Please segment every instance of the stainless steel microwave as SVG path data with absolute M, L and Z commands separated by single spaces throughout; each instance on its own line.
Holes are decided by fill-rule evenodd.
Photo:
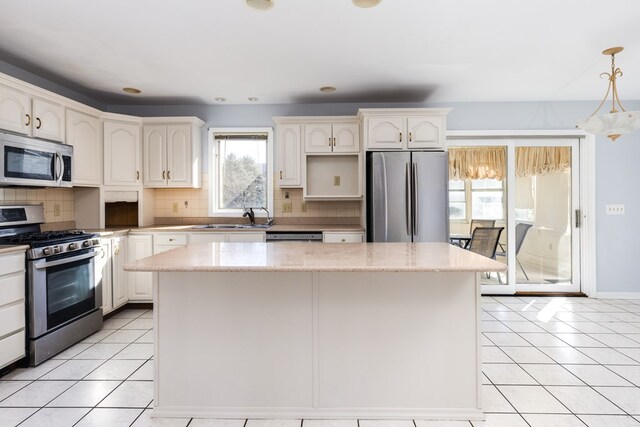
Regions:
M 0 163 L 0 186 L 26 186 L 49 187 L 72 187 L 72 165 L 73 147 L 65 144 L 30 138 L 24 136 L 0 132 L 0 152 L 2 156 Z

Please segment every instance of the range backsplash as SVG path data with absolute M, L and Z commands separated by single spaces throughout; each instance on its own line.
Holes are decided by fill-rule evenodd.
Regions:
M 42 188 L 38 189 L 24 188 L 0 188 L 0 204 L 4 205 L 25 204 L 44 204 L 45 220 L 48 223 L 57 223 L 74 221 L 74 196 L 73 189 L 67 188 Z

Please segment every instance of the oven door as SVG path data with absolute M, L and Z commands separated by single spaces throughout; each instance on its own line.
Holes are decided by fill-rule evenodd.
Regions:
M 31 339 L 36 338 L 65 325 L 101 307 L 102 303 L 102 294 L 100 285 L 95 283 L 95 263 L 94 258 L 97 254 L 94 248 L 68 254 L 60 255 L 29 261 L 29 334 Z
M 35 140 L 19 136 L 7 134 L 0 134 L 0 149 L 2 157 L 0 164 L 0 184 L 7 185 L 46 186 L 67 187 L 72 186 L 71 177 L 72 147 L 52 142 Z

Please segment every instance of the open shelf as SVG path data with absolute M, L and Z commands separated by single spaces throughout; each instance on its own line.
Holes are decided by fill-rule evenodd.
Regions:
M 362 188 L 360 180 L 361 172 L 360 158 L 358 154 L 348 155 L 342 155 L 329 154 L 325 155 L 306 155 L 306 167 L 304 193 L 304 198 L 310 200 L 362 200 Z

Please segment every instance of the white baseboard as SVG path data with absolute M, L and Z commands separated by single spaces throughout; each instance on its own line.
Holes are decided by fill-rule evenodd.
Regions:
M 640 292 L 596 292 L 595 296 L 591 296 L 592 298 L 603 299 L 640 299 Z

